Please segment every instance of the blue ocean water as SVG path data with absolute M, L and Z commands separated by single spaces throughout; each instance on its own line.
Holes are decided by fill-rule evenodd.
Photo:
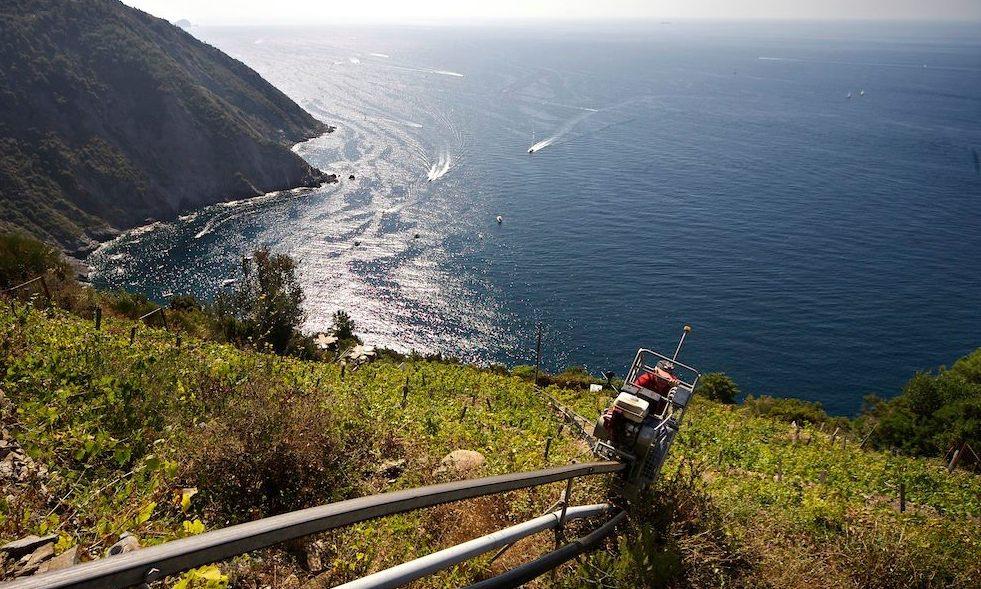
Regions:
M 981 26 L 971 25 L 679 23 L 654 25 L 365 28 L 194 28 L 191 32 L 248 64 L 318 117 L 338 127 L 336 132 L 296 147 L 309 162 L 342 176 L 341 184 L 213 207 L 124 236 L 93 255 L 97 283 L 163 297 L 168 293 L 214 294 L 239 269 L 239 257 L 262 243 L 300 258 L 310 330 L 326 329 L 334 309 L 349 311 L 369 343 L 508 364 L 532 362 L 535 323 L 545 325 L 545 362 L 554 369 L 573 364 L 622 372 L 638 346 L 671 350 L 684 322 L 695 328 L 681 358 L 705 371 L 726 371 L 748 393 L 790 395 L 822 401 L 832 413 L 855 413 L 865 393 L 895 394 L 913 371 L 950 363 L 981 344 L 981 169 Z

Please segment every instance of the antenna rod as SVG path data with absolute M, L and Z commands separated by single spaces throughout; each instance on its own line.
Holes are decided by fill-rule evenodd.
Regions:
M 691 330 L 691 326 L 686 324 L 683 329 L 683 333 L 680 340 L 673 357 L 672 360 L 675 361 L 680 352 L 684 342 L 687 335 Z

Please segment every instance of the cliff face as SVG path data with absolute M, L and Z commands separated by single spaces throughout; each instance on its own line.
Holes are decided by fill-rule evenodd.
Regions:
M 249 68 L 171 24 L 112 0 L 5 0 L 0 6 L 0 228 L 19 228 L 75 251 L 87 251 L 98 240 L 151 219 L 169 219 L 188 209 L 291 187 L 317 185 L 327 177 L 291 151 L 289 146 L 327 131 L 329 127 L 318 121 Z

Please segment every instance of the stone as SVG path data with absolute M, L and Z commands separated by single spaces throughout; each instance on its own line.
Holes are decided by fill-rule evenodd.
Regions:
M 14 478 L 15 468 L 13 459 L 11 455 L 9 455 L 0 462 L 0 479 L 7 479 Z
M 32 553 L 24 555 L 16 564 L 13 572 L 14 576 L 23 576 L 35 573 L 39 568 L 43 562 L 51 558 L 54 554 L 54 542 L 49 542 L 38 547 Z
M 403 458 L 396 460 L 388 460 L 381 463 L 378 468 L 378 473 L 385 478 L 392 479 L 399 477 L 405 471 L 406 462 Z
M 0 553 L 4 553 L 9 557 L 13 559 L 18 559 L 23 556 L 32 553 L 41 547 L 47 544 L 53 545 L 57 540 L 57 535 L 49 535 L 41 537 L 34 535 L 30 535 L 0 547 Z
M 111 556 L 131 552 L 140 549 L 139 538 L 129 533 L 125 533 L 121 535 L 119 540 L 107 550 L 106 556 Z
M 450 472 L 461 473 L 476 469 L 484 465 L 486 461 L 485 457 L 481 453 L 470 450 L 459 449 L 451 452 L 444 457 L 441 461 L 441 466 L 437 469 L 437 473 Z
M 64 569 L 78 564 L 80 561 L 78 554 L 78 546 L 75 545 L 58 555 L 44 563 L 40 566 L 37 572 L 39 574 L 46 572 Z
M 313 573 L 318 573 L 324 569 L 322 562 L 320 547 L 319 543 L 315 542 L 311 542 L 305 546 L 304 555 L 304 566 L 307 571 Z

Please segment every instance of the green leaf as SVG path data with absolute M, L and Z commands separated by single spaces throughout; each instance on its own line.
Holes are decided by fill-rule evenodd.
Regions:
M 135 521 L 135 525 L 140 525 L 144 523 L 149 520 L 156 506 L 156 502 L 150 502 L 142 508 L 140 510 Z

